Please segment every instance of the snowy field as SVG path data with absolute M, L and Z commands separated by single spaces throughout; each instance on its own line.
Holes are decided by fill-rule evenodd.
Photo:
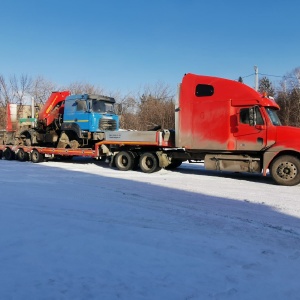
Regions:
M 0 264 L 0 300 L 101 299 L 151 300 L 238 299 L 258 300 L 263 299 L 300 299 L 300 201 L 299 196 L 300 186 L 288 187 L 275 185 L 270 177 L 242 174 L 205 171 L 200 165 L 184 164 L 175 171 L 162 170 L 151 175 L 135 171 L 123 172 L 110 168 L 103 163 L 86 160 L 63 162 L 47 162 L 38 164 L 0 160 Z

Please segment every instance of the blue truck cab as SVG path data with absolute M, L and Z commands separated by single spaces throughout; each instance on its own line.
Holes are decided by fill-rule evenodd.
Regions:
M 104 137 L 104 132 L 109 131 L 114 131 L 119 130 L 119 118 L 115 111 L 115 98 L 100 95 L 88 94 L 69 95 L 65 100 L 64 106 L 63 121 L 61 129 L 64 133 L 66 133 L 70 141 L 75 139 L 80 144 L 86 145 L 92 141 L 102 140 Z

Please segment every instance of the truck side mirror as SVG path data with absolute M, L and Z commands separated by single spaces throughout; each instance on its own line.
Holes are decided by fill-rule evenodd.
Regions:
M 257 122 L 256 119 L 257 121 L 256 107 L 254 106 L 250 108 L 249 109 L 249 125 L 251 126 L 255 126 Z

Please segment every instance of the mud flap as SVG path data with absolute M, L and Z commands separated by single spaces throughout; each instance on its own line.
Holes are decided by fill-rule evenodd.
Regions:
M 171 162 L 167 154 L 162 152 L 163 151 L 157 151 L 156 154 L 158 158 L 159 162 L 159 167 L 164 168 L 168 166 Z

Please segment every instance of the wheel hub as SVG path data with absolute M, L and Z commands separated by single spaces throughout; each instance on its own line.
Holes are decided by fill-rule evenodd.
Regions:
M 146 162 L 147 167 L 149 167 L 149 168 L 153 166 L 153 163 L 151 159 L 147 159 Z
M 278 174 L 281 178 L 286 179 L 291 179 L 295 178 L 297 174 L 297 170 L 296 166 L 292 163 L 291 162 L 287 162 L 279 165 L 278 170 Z

